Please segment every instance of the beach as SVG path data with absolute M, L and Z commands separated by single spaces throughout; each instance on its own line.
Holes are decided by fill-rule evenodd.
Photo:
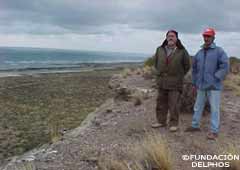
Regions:
M 0 160 L 16 155 L 21 154 L 29 150 L 46 143 L 50 143 L 58 138 L 62 134 L 73 128 L 78 127 L 87 115 L 100 105 L 108 98 L 112 97 L 113 93 L 108 87 L 108 82 L 112 75 L 121 71 L 124 67 L 117 67 L 109 69 L 104 68 L 90 71 L 72 72 L 28 74 L 12 74 L 1 74 L 5 76 L 0 77 Z

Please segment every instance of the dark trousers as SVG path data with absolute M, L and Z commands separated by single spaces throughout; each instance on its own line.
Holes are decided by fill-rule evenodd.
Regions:
M 178 90 L 174 90 L 158 89 L 158 93 L 156 111 L 156 116 L 159 123 L 163 124 L 167 124 L 167 115 L 169 110 L 170 115 L 169 124 L 171 126 L 177 126 L 179 121 L 180 107 L 179 108 L 180 98 L 181 92 Z

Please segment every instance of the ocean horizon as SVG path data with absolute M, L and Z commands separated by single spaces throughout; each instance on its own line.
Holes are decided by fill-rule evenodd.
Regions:
M 62 72 L 70 70 L 75 71 L 81 69 L 87 68 L 102 67 L 109 67 L 113 65 L 124 63 L 142 63 L 146 58 L 150 57 L 150 55 L 138 53 L 114 52 L 93 51 L 77 50 L 60 49 L 42 48 L 20 47 L 0 47 L 0 73 L 11 73 L 32 71 L 37 72 L 47 72 L 53 71 L 51 72 L 57 71 L 56 72 L 60 71 Z

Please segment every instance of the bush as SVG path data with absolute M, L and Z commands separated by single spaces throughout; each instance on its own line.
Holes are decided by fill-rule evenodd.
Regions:
M 127 78 L 129 76 L 133 74 L 133 69 L 127 68 L 125 68 L 121 73 L 121 74 L 123 78 Z
M 230 155 L 235 156 L 233 155 L 238 156 L 239 154 L 240 149 L 237 145 L 233 143 L 229 144 L 228 145 L 228 146 L 224 148 L 221 148 L 219 151 L 221 152 L 218 154 Z M 240 160 L 231 160 L 230 163 L 230 167 L 226 167 L 222 169 L 226 170 L 240 170 Z M 229 161 L 228 159 L 227 161 Z
M 154 65 L 154 61 L 153 57 L 151 57 L 147 59 L 144 61 L 144 67 L 148 66 L 149 67 L 155 66 Z
M 150 134 L 141 142 L 136 145 L 135 143 L 134 146 L 132 150 L 130 149 L 126 155 L 125 154 L 125 158 L 128 158 L 128 160 L 111 159 L 107 160 L 103 160 L 99 162 L 99 166 L 100 170 L 147 170 L 151 169 L 158 170 L 170 170 L 174 167 L 172 166 L 173 162 L 172 157 L 166 141 L 164 140 L 162 136 L 157 135 L 153 134 Z
M 236 57 L 230 57 L 229 62 L 230 60 L 230 65 L 235 64 L 240 64 L 240 59 Z
M 240 96 L 240 76 L 238 75 L 233 74 L 229 74 L 224 81 L 224 85 L 226 89 L 231 90 L 233 91 L 235 95 Z

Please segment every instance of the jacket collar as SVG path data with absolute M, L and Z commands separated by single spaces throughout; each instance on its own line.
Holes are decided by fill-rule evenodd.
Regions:
M 214 42 L 208 47 L 213 49 L 216 48 L 216 44 Z M 202 50 L 204 47 L 204 43 L 203 45 L 201 45 Z

